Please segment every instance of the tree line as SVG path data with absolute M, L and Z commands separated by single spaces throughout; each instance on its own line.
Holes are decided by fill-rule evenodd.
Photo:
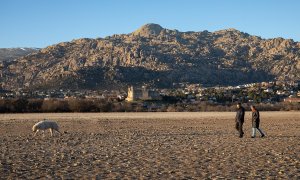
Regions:
M 31 99 L 18 98 L 14 99 L 0 99 L 0 113 L 33 113 L 56 112 L 146 112 L 150 111 L 159 112 L 194 112 L 217 111 L 227 111 L 231 112 L 236 110 L 236 103 L 222 104 L 216 104 L 207 102 L 203 102 L 195 104 L 187 104 L 179 102 L 174 101 L 140 102 L 123 102 L 110 101 L 103 99 L 50 99 L 46 100 L 42 99 Z M 255 104 L 259 110 L 264 111 L 279 111 L 300 110 L 300 103 L 285 103 L 281 103 L 271 104 Z M 250 109 L 250 104 L 244 104 L 245 109 Z

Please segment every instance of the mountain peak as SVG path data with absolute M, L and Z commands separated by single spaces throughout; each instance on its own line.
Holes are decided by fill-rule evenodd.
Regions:
M 144 25 L 140 28 L 134 32 L 133 31 L 133 35 L 138 35 L 146 37 L 149 37 L 151 35 L 159 35 L 160 33 L 163 29 L 159 24 L 149 23 Z
M 300 51 L 299 44 L 292 41 L 281 38 L 266 40 L 252 36 L 234 29 L 227 29 L 210 33 L 206 31 L 200 32 L 182 32 L 166 29 L 156 24 L 146 24 L 131 34 L 125 35 L 115 35 L 109 38 L 93 40 L 85 38 L 49 46 L 39 51 L 17 59 L 13 57 L 9 63 L 0 63 L 0 83 L 3 89 L 9 90 L 24 89 L 107 89 L 121 88 L 130 85 L 140 85 L 145 84 L 155 87 L 172 88 L 173 83 L 187 82 L 201 84 L 206 86 L 244 84 L 252 82 L 269 81 L 300 81 L 298 57 Z

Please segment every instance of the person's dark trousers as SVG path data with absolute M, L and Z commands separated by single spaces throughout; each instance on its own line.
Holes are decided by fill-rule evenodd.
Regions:
M 239 130 L 240 137 L 243 137 L 244 132 L 243 131 L 243 122 L 239 121 L 236 122 L 236 128 L 238 132 Z

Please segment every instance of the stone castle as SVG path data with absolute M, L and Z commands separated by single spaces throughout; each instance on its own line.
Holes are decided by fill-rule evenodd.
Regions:
M 126 99 L 126 101 L 130 101 L 143 100 L 152 100 L 156 99 L 156 100 L 160 98 L 160 97 L 159 93 L 153 90 L 149 90 L 146 86 L 142 86 L 142 88 L 134 88 L 133 86 L 129 86 L 131 87 L 128 87 L 128 95 Z

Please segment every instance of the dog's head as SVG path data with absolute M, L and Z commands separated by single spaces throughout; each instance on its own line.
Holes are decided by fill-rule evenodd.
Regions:
M 37 127 L 35 126 L 33 126 L 32 129 L 33 132 L 36 132 L 37 131 Z

